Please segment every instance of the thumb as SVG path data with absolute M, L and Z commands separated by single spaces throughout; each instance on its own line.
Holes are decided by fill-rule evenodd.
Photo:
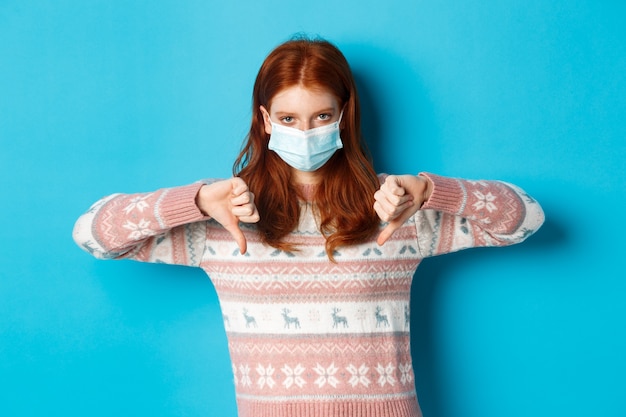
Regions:
M 377 238 L 377 245 L 382 246 L 389 239 L 398 228 L 402 225 L 403 221 L 399 221 L 396 219 L 390 222 L 389 222 L 387 226 L 380 232 Z
M 377 243 L 381 246 L 392 236 L 395 231 L 403 225 L 405 221 L 409 219 L 418 209 L 418 206 L 413 206 L 404 210 L 400 216 L 390 221 L 384 229 L 380 233 L 377 238 Z
M 226 230 L 230 233 L 235 240 L 239 248 L 241 254 L 245 254 L 247 250 L 247 242 L 245 236 L 241 230 L 238 221 L 233 222 L 227 225 L 223 225 Z

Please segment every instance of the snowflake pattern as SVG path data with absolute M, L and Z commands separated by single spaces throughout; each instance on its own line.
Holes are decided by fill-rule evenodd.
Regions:
M 319 309 L 310 309 L 308 313 L 309 320 L 313 322 L 318 322 L 320 321 L 320 317 L 321 315 Z
M 351 364 L 346 368 L 351 375 L 351 376 L 348 382 L 353 388 L 360 384 L 365 385 L 363 386 L 368 387 L 371 382 L 367 376 L 369 369 L 364 363 L 358 368 Z
M 319 363 L 313 368 L 315 379 L 314 383 L 319 389 L 329 386 L 336 389 L 344 381 L 356 390 L 359 386 L 369 389 L 373 381 L 370 367 L 363 362 L 360 366 L 351 364 L 345 368 L 346 372 L 341 372 L 334 362 L 327 367 Z M 304 388 L 310 375 L 302 364 L 293 365 L 285 364 L 279 369 L 285 377 L 277 376 L 275 365 L 269 364 L 265 365 L 259 364 L 255 368 L 258 378 L 255 385 L 260 389 L 272 389 L 281 382 L 285 389 Z M 378 373 L 377 383 L 380 387 L 393 386 L 398 382 L 404 386 L 411 385 L 414 380 L 411 363 L 401 363 L 396 366 L 391 362 L 386 365 L 379 363 L 374 370 Z M 235 386 L 251 388 L 253 384 L 250 374 L 251 368 L 247 365 L 233 366 L 233 371 Z
M 399 370 L 401 374 L 400 382 L 401 382 L 403 386 L 413 381 L 413 377 L 411 371 L 412 365 L 408 363 L 406 364 L 400 364 L 399 366 Z
M 257 380 L 257 384 L 261 390 L 267 385 L 271 390 L 275 384 L 275 380 L 274 382 L 273 375 L 275 370 L 270 363 L 267 367 L 263 367 L 263 365 L 259 364 L 256 369 L 256 370 L 259 375 L 259 379 Z
M 281 370 L 286 376 L 285 380 L 283 381 L 283 385 L 288 389 L 294 384 L 301 388 L 306 384 L 306 381 L 301 377 L 305 369 L 300 363 L 293 368 L 285 364 Z
M 490 191 L 486 195 L 481 192 L 477 190 L 473 192 L 473 193 L 477 200 L 473 205 L 475 210 L 481 210 L 484 208 L 491 213 L 496 210 L 497 210 L 497 206 L 493 203 L 496 198 Z
M 335 377 L 335 375 L 339 369 L 332 363 L 327 369 L 318 363 L 314 369 L 314 371 L 320 376 L 316 379 L 315 383 L 320 389 L 327 383 L 332 387 L 336 388 L 340 381 Z
M 367 310 L 363 308 L 361 308 L 357 310 L 356 317 L 359 321 L 360 320 L 362 324 L 367 315 Z
M 142 219 L 137 223 L 133 223 L 127 220 L 123 227 L 124 228 L 131 231 L 131 232 L 128 236 L 129 239 L 138 240 L 143 238 L 149 236 L 151 232 L 149 228 L 151 223 L 146 219 Z
M 241 375 L 240 381 L 242 386 L 246 387 L 250 387 L 252 385 L 252 381 L 250 375 L 250 367 L 247 365 L 241 365 L 239 368 Z
M 396 380 L 393 375 L 395 368 L 390 362 L 386 367 L 379 363 L 376 369 L 379 374 L 378 383 L 381 387 L 385 386 L 387 383 L 393 386 L 395 384 Z
M 149 204 L 144 201 L 152 195 L 150 194 L 151 195 L 143 196 L 138 196 L 131 199 L 128 205 L 124 208 L 124 213 L 128 214 L 135 209 L 143 214 L 143 210 L 149 207 Z

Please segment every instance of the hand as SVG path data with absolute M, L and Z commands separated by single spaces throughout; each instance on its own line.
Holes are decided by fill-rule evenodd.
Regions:
M 388 224 L 380 233 L 377 239 L 378 245 L 383 245 L 400 226 L 409 218 L 416 213 L 423 204 L 430 196 L 432 186 L 426 177 L 410 175 L 401 175 L 401 176 L 389 175 L 378 191 L 374 195 L 375 201 L 374 208 L 380 219 Z
M 247 250 L 247 243 L 244 235 L 239 226 L 239 222 L 250 223 L 255 223 L 259 221 L 260 217 L 254 202 L 254 194 L 250 192 L 247 185 L 241 178 L 236 177 L 226 180 L 220 181 L 207 185 L 201 187 L 196 197 L 196 203 L 199 209 L 205 214 L 218 222 L 233 236 L 239 247 L 241 253 L 244 254 Z

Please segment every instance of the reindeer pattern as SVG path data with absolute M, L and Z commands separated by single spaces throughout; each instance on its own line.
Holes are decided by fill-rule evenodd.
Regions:
M 290 328 L 291 324 L 294 324 L 294 328 L 296 329 L 300 328 L 300 322 L 298 318 L 299 317 L 293 317 L 289 316 L 290 310 L 286 308 L 283 308 L 282 313 L 282 314 L 284 321 L 284 327 L 288 329 Z
M 328 309 L 303 308 L 297 305 L 270 308 L 251 305 L 239 305 L 227 311 L 233 314 L 223 314 L 222 318 L 227 331 L 278 331 L 282 329 L 292 331 L 301 331 L 317 333 L 345 331 L 349 332 L 369 328 L 373 331 L 389 331 L 408 330 L 410 326 L 410 307 L 406 302 L 398 306 L 386 303 L 372 303 L 368 305 L 339 304 L 328 306 Z M 240 314 L 235 314 L 238 310 Z
M 405 328 L 409 328 L 410 326 L 410 307 L 407 303 L 404 307 L 404 314 L 405 324 Z
M 347 318 L 346 316 L 339 316 L 338 313 L 342 310 L 336 307 L 334 308 L 333 309 L 332 315 L 333 321 L 333 328 L 338 328 L 340 324 L 342 324 L 344 329 L 345 328 L 349 328 Z
M 245 319 L 246 324 L 246 328 L 250 328 L 251 326 L 255 328 L 258 328 L 256 320 L 254 316 L 250 316 L 248 311 L 245 307 L 243 310 L 243 314 Z
M 381 314 L 383 310 L 383 308 L 379 306 L 376 306 L 375 313 L 376 322 L 376 326 L 377 328 L 381 326 L 387 327 L 390 325 L 386 314 Z

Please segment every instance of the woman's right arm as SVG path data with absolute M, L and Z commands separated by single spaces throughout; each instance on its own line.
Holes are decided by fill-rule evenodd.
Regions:
M 162 189 L 151 193 L 125 194 L 114 194 L 98 201 L 76 221 L 73 232 L 73 238 L 79 246 L 99 259 L 116 259 L 129 258 L 149 262 L 161 262 L 178 264 L 193 265 L 199 262 L 206 238 L 206 227 L 203 221 L 209 218 L 200 211 L 196 203 L 196 197 L 203 184 L 199 183 L 186 186 Z M 186 235 L 195 239 L 187 244 Z
M 245 238 L 239 227 L 239 221 L 250 222 L 258 221 L 258 214 L 254 205 L 253 196 L 248 190 L 247 186 L 239 177 L 210 183 L 200 183 L 179 187 L 162 189 L 151 193 L 131 194 L 115 194 L 101 199 L 76 221 L 73 234 L 74 239 L 78 245 L 96 257 L 102 259 L 117 259 L 128 258 L 149 262 L 160 262 L 195 266 L 199 264 L 206 240 L 206 220 L 212 218 L 226 228 L 238 243 L 243 253 L 246 248 Z

